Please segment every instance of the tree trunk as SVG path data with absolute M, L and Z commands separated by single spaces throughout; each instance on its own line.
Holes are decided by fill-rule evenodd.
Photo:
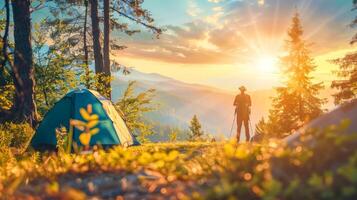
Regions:
M 110 0 L 105 0 L 103 1 L 104 5 L 104 43 L 103 48 L 104 62 L 104 67 L 103 71 L 105 76 L 110 78 L 111 77 L 110 64 L 110 48 L 109 44 L 110 38 Z M 110 81 L 106 81 L 105 84 L 105 88 L 110 92 L 107 92 L 108 98 L 111 99 L 111 85 Z
M 12 73 L 14 81 L 15 89 L 15 97 L 14 104 L 12 109 L 13 113 L 12 120 L 21 122 L 25 121 L 29 122 L 32 126 L 35 126 L 37 119 L 37 110 L 34 98 L 35 81 L 34 76 L 34 69 L 32 57 L 31 34 L 30 2 L 30 0 L 13 0 L 12 3 L 13 12 L 14 32 L 15 49 L 14 56 L 14 63 L 12 69 Z
M 95 70 L 96 74 L 101 74 L 103 71 L 103 58 L 101 50 L 100 37 L 99 19 L 98 14 L 98 0 L 90 0 L 91 8 L 91 12 L 92 30 L 93 44 L 94 52 L 95 66 Z
M 85 84 L 88 90 L 89 88 L 90 90 L 90 79 L 89 60 L 88 52 L 87 39 L 87 26 L 88 8 L 88 2 L 89 1 L 85 0 L 85 7 L 84 30 L 83 35 L 84 47 L 84 52 L 85 76 Z

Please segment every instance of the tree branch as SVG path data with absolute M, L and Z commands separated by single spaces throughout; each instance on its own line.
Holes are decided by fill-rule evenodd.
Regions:
M 154 26 L 143 22 L 139 20 L 134 18 L 134 17 L 128 15 L 113 7 L 111 7 L 112 10 L 116 12 L 120 15 L 130 20 L 142 25 L 147 28 L 153 31 L 157 34 L 158 34 L 158 35 L 162 33 L 162 29 L 158 28 Z
M 45 3 L 40 3 L 40 4 L 32 8 L 31 7 L 30 13 L 33 13 L 34 12 L 42 9 L 45 8 Z

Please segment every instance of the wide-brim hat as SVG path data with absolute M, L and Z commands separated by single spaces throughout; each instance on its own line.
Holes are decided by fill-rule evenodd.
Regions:
M 245 86 L 241 86 L 240 88 L 239 86 L 239 90 L 242 91 L 246 91 L 246 87 Z

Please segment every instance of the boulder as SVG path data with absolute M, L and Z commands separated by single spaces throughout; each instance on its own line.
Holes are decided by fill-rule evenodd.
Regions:
M 297 131 L 293 134 L 285 138 L 284 141 L 290 146 L 295 146 L 299 144 L 301 136 L 308 130 L 313 129 L 323 129 L 330 126 L 335 125 L 339 125 L 344 120 L 349 120 L 351 123 L 344 132 L 344 133 L 348 134 L 357 133 L 357 99 L 354 99 L 354 100 L 339 106 L 335 109 L 330 112 L 323 115 L 312 121 Z

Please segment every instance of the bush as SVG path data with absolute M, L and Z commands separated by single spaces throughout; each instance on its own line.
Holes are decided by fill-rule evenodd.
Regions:
M 29 124 L 25 124 L 3 123 L 5 124 L 0 124 L 0 168 L 6 165 L 7 164 L 14 162 L 16 163 L 16 159 L 15 155 L 20 153 L 18 152 L 24 152 L 24 151 L 27 147 L 33 134 L 33 130 Z
M 149 136 L 153 134 L 153 126 L 148 122 L 144 119 L 144 114 L 155 110 L 153 103 L 153 98 L 155 94 L 155 89 L 150 89 L 146 91 L 140 93 L 136 95 L 135 92 L 136 82 L 129 82 L 129 83 L 123 95 L 115 105 L 116 110 L 117 110 L 125 122 L 128 128 L 131 133 L 138 134 L 138 138 L 139 142 L 144 143 L 149 141 Z
M 29 124 L 25 123 L 20 124 L 10 123 L 3 123 L 5 124 L 0 124 L 0 148 L 14 147 L 17 148 L 22 149 L 26 147 L 33 134 L 33 130 Z

